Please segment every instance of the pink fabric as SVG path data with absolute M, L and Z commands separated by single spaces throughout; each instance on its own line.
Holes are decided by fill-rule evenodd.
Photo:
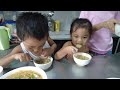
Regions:
M 89 46 L 91 50 L 92 51 L 100 54 L 104 54 L 111 50 L 113 46 L 112 32 L 108 29 L 104 28 L 101 29 L 95 32 L 92 36 L 90 41 L 89 42 Z M 78 18 L 85 18 L 89 19 L 92 23 L 94 25 L 108 20 L 112 18 L 114 18 L 120 20 L 120 12 L 118 11 L 81 11 L 80 13 L 80 17 Z

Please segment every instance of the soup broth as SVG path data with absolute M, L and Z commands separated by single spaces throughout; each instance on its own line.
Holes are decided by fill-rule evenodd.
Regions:
M 7 77 L 6 79 L 43 79 L 41 75 L 31 70 L 22 70 L 20 71 L 15 73 Z
M 88 60 L 89 58 L 85 56 L 81 55 L 77 55 L 76 58 L 83 60 Z
M 45 64 L 50 62 L 50 59 L 38 59 L 34 61 L 38 64 Z

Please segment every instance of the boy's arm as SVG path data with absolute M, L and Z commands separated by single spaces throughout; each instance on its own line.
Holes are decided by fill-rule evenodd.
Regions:
M 52 51 L 53 54 L 55 50 L 56 50 L 57 46 L 57 45 L 49 36 L 48 38 L 48 42 L 51 47 L 50 47 Z
M 11 62 L 14 60 L 15 60 L 14 54 L 15 56 L 16 53 L 20 53 L 21 52 L 20 47 L 21 46 L 16 46 L 12 51 L 11 53 L 2 58 L 0 58 L 0 66 L 6 67 L 4 66 L 6 66 Z

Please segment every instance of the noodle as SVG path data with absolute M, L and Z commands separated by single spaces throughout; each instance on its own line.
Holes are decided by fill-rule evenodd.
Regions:
M 5 78 L 8 79 L 43 79 L 41 75 L 31 70 L 22 70 L 20 71 L 15 73 Z
M 45 64 L 50 62 L 50 59 L 37 59 L 34 61 L 38 64 Z

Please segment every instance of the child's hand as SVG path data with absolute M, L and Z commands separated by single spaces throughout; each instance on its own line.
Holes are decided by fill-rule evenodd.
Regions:
M 64 49 L 66 49 L 67 57 L 68 59 L 72 59 L 73 58 L 73 54 L 79 51 L 78 50 L 76 47 L 72 46 L 69 46 Z
M 46 57 L 51 56 L 53 54 L 53 50 L 50 48 L 44 48 L 42 52 L 41 56 Z
M 25 53 L 17 53 L 19 54 L 15 54 L 15 56 L 14 56 L 17 61 L 18 58 L 21 62 L 25 61 L 28 61 L 32 59 L 32 58 L 29 54 Z

